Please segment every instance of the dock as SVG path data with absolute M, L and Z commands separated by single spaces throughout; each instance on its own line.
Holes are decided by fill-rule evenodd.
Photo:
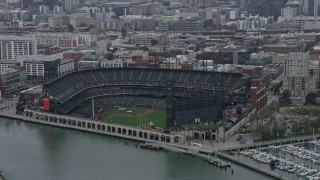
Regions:
M 270 176 L 276 179 L 285 180 L 289 180 L 289 178 L 285 177 L 275 173 L 258 167 L 254 165 L 244 161 L 228 155 L 220 152 L 217 152 L 217 155 L 231 161 L 244 166 L 259 172 L 266 175 Z
M 221 168 L 224 168 L 231 167 L 231 163 L 227 163 L 215 158 L 209 154 L 202 153 L 198 150 L 191 147 L 178 147 L 171 144 L 165 143 L 155 143 L 147 142 L 142 146 L 145 147 L 151 147 L 148 149 L 163 150 L 170 151 L 182 154 L 190 155 L 197 158 L 207 161 L 209 164 L 217 166 Z
M 251 149 L 257 149 L 266 148 L 270 146 L 276 146 L 290 144 L 294 144 L 305 143 L 311 141 L 315 139 L 320 139 L 320 135 L 316 135 L 312 136 L 308 136 L 289 138 L 283 139 L 271 141 L 263 142 L 256 142 L 256 143 L 240 145 L 232 147 L 224 148 L 220 148 L 219 150 L 220 152 L 225 151 L 239 151 Z

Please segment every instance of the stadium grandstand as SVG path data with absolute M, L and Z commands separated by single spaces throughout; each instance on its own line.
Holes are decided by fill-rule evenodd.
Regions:
M 195 119 L 204 122 L 222 121 L 223 117 L 223 112 L 226 108 L 228 104 L 247 103 L 247 95 L 250 88 L 250 77 L 244 74 L 187 70 L 161 69 L 131 68 L 110 68 L 106 69 L 91 69 L 73 72 L 57 79 L 44 83 L 43 88 L 44 97 L 49 98 L 54 102 L 50 110 L 57 113 L 69 115 L 75 115 L 90 118 L 95 115 L 99 114 L 101 110 L 107 107 L 138 106 L 153 108 L 162 108 L 166 110 L 166 124 L 167 128 L 195 122 Z M 94 97 L 94 108 L 92 108 L 92 100 Z

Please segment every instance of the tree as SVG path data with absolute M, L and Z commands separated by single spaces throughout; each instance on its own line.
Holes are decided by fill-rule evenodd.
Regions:
M 291 104 L 291 100 L 290 98 L 291 94 L 290 90 L 285 90 L 281 95 L 279 99 L 279 102 L 281 106 L 287 106 Z
M 261 139 L 263 140 L 267 140 L 272 138 L 272 133 L 269 127 L 267 126 L 260 126 L 260 128 L 258 128 L 261 134 Z
M 284 122 L 282 122 L 281 126 L 280 124 L 279 133 L 279 137 L 281 138 L 285 136 L 286 128 L 286 123 Z
M 318 105 L 317 101 L 316 103 L 317 94 L 313 92 L 309 92 L 305 98 L 306 102 L 306 104 L 314 105 Z
M 309 118 L 305 118 L 307 119 L 304 119 L 303 124 L 304 132 L 308 132 L 312 131 L 311 124 L 311 120 Z
M 73 25 L 69 24 L 68 27 L 68 31 L 70 32 L 74 32 L 74 28 Z
M 237 114 L 241 114 L 242 112 L 242 106 L 239 104 L 237 104 L 236 107 Z
M 292 130 L 293 134 L 297 134 L 301 133 L 302 127 L 301 129 L 301 124 L 299 122 L 295 121 L 294 122 L 292 126 Z
M 283 85 L 283 81 L 280 81 L 280 82 L 273 85 L 272 89 L 274 94 L 278 94 L 280 91 L 280 89 Z
M 272 120 L 273 126 L 272 131 L 273 137 L 279 137 L 280 135 L 280 127 L 278 126 L 278 122 L 276 120 Z

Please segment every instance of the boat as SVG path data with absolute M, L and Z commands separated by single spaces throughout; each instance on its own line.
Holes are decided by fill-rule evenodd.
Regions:
M 208 160 L 208 163 L 215 166 L 222 168 L 224 168 L 231 167 L 231 163 L 225 163 L 221 161 L 218 159 L 216 160 Z
M 154 143 L 141 143 L 140 146 L 142 148 L 148 149 L 159 150 L 161 149 L 160 146 Z

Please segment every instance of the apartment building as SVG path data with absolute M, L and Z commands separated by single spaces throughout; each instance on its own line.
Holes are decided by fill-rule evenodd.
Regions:
M 317 86 L 318 79 L 319 73 L 315 73 L 315 68 L 311 60 L 310 62 L 310 57 L 308 53 L 297 52 L 293 52 L 288 54 L 285 58 L 284 71 L 284 79 L 283 84 L 284 90 L 290 90 L 292 96 L 300 97 L 304 97 L 305 96 L 310 92 L 316 90 Z
M 37 54 L 37 43 L 35 38 L 31 37 L 16 36 L 10 35 L 0 35 L 0 60 L 15 60 L 17 56 L 24 55 L 33 55 Z

